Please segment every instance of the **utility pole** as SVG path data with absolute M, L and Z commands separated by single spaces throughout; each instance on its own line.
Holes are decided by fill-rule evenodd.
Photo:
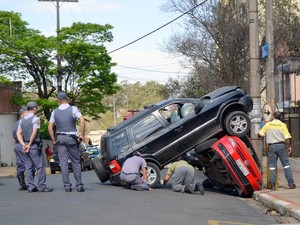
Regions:
M 274 48 L 273 27 L 273 0 L 266 0 L 266 41 L 269 47 L 269 52 L 268 56 L 266 60 L 266 102 L 269 106 L 271 110 L 269 113 L 273 113 L 275 109 L 275 96 L 274 75 Z M 268 113 L 269 112 L 262 112 L 264 113 Z
M 78 0 L 37 0 L 39 1 L 56 2 L 56 12 L 57 26 L 56 30 L 57 38 L 57 90 L 58 92 L 62 91 L 62 79 L 61 62 L 61 58 L 59 53 L 60 43 L 58 39 L 59 34 L 60 30 L 60 2 L 78 2 Z
M 262 144 L 260 139 L 258 139 L 258 133 L 260 129 L 261 115 L 261 105 L 260 82 L 260 69 L 259 61 L 260 57 L 259 52 L 258 24 L 258 0 L 249 0 L 249 27 L 250 49 L 250 94 L 253 100 L 253 109 L 250 113 L 251 121 L 251 134 L 250 138 L 254 147 L 258 152 L 259 158 L 261 162 L 262 156 Z

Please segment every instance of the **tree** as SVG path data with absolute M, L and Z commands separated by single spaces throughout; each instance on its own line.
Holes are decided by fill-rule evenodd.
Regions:
M 23 104 L 29 99 L 37 101 L 42 107 L 45 118 L 50 119 L 51 110 L 57 106 L 57 102 L 51 97 L 55 97 L 57 68 L 56 63 L 58 49 L 62 62 L 61 72 L 64 79 L 64 90 L 69 95 L 71 104 L 75 104 L 81 108 L 82 113 L 96 119 L 99 113 L 105 112 L 106 108 L 101 101 L 105 96 L 114 94 L 119 88 L 116 84 L 117 81 L 116 74 L 111 72 L 111 67 L 115 65 L 111 62 L 111 58 L 108 55 L 104 43 L 112 41 L 111 26 L 107 25 L 75 23 L 69 28 L 62 28 L 58 37 L 46 37 L 36 30 L 28 28 L 26 22 L 21 20 L 20 14 L 11 12 L 0 11 L 0 17 L 4 19 L 0 20 L 0 29 L 2 33 L 0 37 L 0 73 L 5 74 L 5 76 L 24 81 L 25 85 L 25 99 L 19 100 L 19 104 Z M 12 26 L 12 34 L 10 37 L 9 28 L 9 24 L 4 22 L 6 18 L 10 19 Z
M 166 50 L 172 53 L 185 56 L 186 60 L 185 65 L 192 70 L 188 77 L 178 79 L 175 83 L 182 87 L 180 93 L 183 96 L 189 96 L 194 93 L 187 93 L 193 88 L 182 88 L 192 85 L 202 92 L 206 92 L 225 85 L 238 85 L 249 91 L 249 44 L 248 9 L 247 1 L 243 0 L 222 1 L 212 0 L 201 5 L 190 11 L 188 11 L 198 5 L 197 1 L 191 0 L 170 0 L 164 5 L 163 9 L 168 12 L 176 12 L 183 13 L 188 12 L 184 18 L 183 31 L 173 35 L 170 40 L 166 45 Z M 300 19 L 299 3 L 295 0 L 273 0 L 274 10 L 274 36 L 275 58 L 275 67 L 279 64 L 284 57 L 300 57 Z M 265 0 L 259 0 L 259 19 L 261 39 L 263 44 L 263 37 L 265 33 Z M 172 82 L 166 85 L 172 86 Z
M 300 16 L 299 1 L 293 0 L 274 0 L 273 3 L 273 12 L 274 40 L 274 61 L 275 67 L 280 64 L 282 59 L 289 57 L 300 57 Z M 261 22 L 260 20 L 261 28 L 261 33 L 265 35 L 265 2 L 260 0 L 259 2 L 260 8 L 260 14 Z M 265 42 L 264 37 L 261 43 Z
M 184 28 L 182 32 L 174 34 L 166 46 L 166 50 L 172 53 L 185 56 L 186 60 L 186 66 L 190 68 L 192 72 L 186 79 L 179 81 L 181 87 L 193 87 L 191 88 L 186 88 L 181 91 L 181 96 L 198 96 L 201 94 L 225 85 L 238 85 L 249 90 L 249 79 L 248 50 L 249 46 L 248 42 L 247 4 L 242 1 L 226 1 L 226 4 L 222 1 L 210 1 L 197 7 L 197 1 L 191 0 L 170 0 L 164 6 L 164 10 L 170 12 L 175 12 L 186 13 L 183 25 Z M 197 82 L 197 84 L 192 84 L 192 82 Z M 194 90 L 191 92 L 187 91 Z
M 123 121 L 123 117 L 127 114 L 127 109 L 137 109 L 142 110 L 146 104 L 153 104 L 166 98 L 165 89 L 164 85 L 158 83 L 154 81 L 149 81 L 144 84 L 137 82 L 132 84 L 127 81 L 123 81 L 120 85 L 121 89 L 113 96 L 107 96 L 103 101 L 104 105 L 110 106 L 105 114 L 100 114 L 101 118 L 97 120 L 93 120 L 93 123 L 87 123 L 87 129 L 93 130 L 102 129 L 106 129 L 113 126 L 114 122 L 119 123 Z

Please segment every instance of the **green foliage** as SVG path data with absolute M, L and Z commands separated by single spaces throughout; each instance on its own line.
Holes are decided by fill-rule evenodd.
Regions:
M 12 84 L 12 81 L 11 81 L 5 77 L 0 75 L 0 84 Z
M 107 52 L 104 43 L 112 41 L 113 37 L 111 32 L 112 26 L 87 23 L 75 23 L 70 27 L 66 28 L 62 28 L 59 32 L 58 38 L 54 37 L 46 37 L 37 30 L 29 29 L 26 21 L 22 21 L 20 14 L 12 12 L 0 11 L 0 33 L 0 72 L 16 80 L 22 80 L 24 85 L 25 92 L 23 97 L 16 97 L 13 101 L 19 105 L 24 105 L 30 100 L 34 100 L 41 106 L 41 110 L 45 119 L 49 119 L 52 111 L 57 105 L 56 97 L 57 79 L 58 72 L 61 73 L 63 80 L 62 89 L 67 93 L 70 99 L 70 104 L 78 106 L 84 115 L 90 116 L 92 118 L 97 118 L 99 114 L 105 112 L 106 108 L 101 102 L 105 96 L 112 95 L 119 90 L 119 86 L 116 85 L 117 77 L 115 73 L 111 72 L 111 67 L 115 66 Z M 61 61 L 61 67 L 58 71 L 57 65 L 57 55 Z M 11 21 L 12 27 L 12 36 L 10 33 L 9 20 Z
M 142 110 L 145 105 L 149 104 L 153 104 L 164 99 L 165 99 L 165 86 L 154 81 L 150 81 L 143 84 L 137 82 L 132 84 L 127 82 L 128 81 L 123 81 L 120 86 L 120 89 L 115 95 L 106 97 L 103 102 L 107 107 L 108 110 L 104 113 L 100 115 L 101 118 L 92 121 L 87 123 L 87 130 L 96 130 L 103 129 L 105 130 L 109 127 L 111 127 L 123 121 L 123 117 L 127 114 L 127 109 L 138 109 Z

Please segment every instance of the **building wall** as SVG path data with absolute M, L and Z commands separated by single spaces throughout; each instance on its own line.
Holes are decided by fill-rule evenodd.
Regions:
M 291 101 L 294 102 L 300 101 L 300 75 L 297 76 L 296 74 L 292 74 L 290 77 L 291 81 Z
M 11 84 L 0 84 L 0 97 L 1 95 L 0 102 L 0 114 L 17 114 L 18 110 L 19 110 L 19 106 L 12 104 L 12 97 L 15 96 L 21 96 L 21 92 L 22 82 L 14 82 Z
M 15 115 L 0 115 L 0 125 L 1 123 L 0 130 L 0 161 L 3 162 L 7 163 L 10 167 L 11 164 L 15 165 L 16 159 L 15 161 L 14 147 L 14 141 L 12 135 L 12 128 L 15 123 L 17 120 L 17 116 Z

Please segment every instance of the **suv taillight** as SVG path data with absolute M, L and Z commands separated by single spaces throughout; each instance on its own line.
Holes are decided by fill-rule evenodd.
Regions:
M 108 163 L 110 169 L 113 174 L 116 173 L 120 172 L 122 168 L 121 167 L 116 160 L 113 160 Z

